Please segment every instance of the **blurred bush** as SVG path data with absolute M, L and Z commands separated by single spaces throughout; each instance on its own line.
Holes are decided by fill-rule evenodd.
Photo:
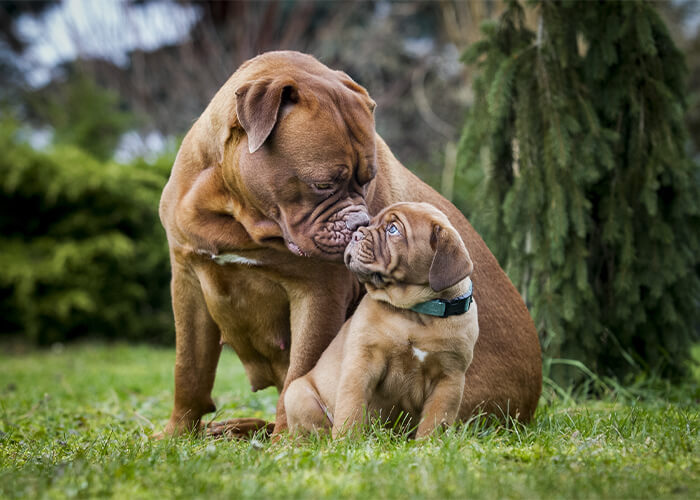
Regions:
M 125 133 L 134 128 L 138 121 L 135 115 L 125 110 L 125 104 L 117 93 L 98 86 L 90 76 L 80 72 L 71 72 L 62 81 L 55 81 L 40 90 L 26 93 L 27 111 L 32 122 L 44 127 L 49 126 L 53 133 L 53 143 L 74 145 L 100 160 L 110 159 Z
M 17 124 L 5 118 L 0 124 L 0 227 L 0 336 L 17 335 L 39 344 L 96 336 L 110 339 L 167 342 L 172 340 L 173 325 L 169 293 L 170 272 L 166 239 L 157 214 L 159 197 L 172 163 L 172 156 L 164 156 L 152 165 L 140 160 L 125 165 L 99 160 L 75 146 L 63 145 L 44 152 L 38 151 L 19 139 Z

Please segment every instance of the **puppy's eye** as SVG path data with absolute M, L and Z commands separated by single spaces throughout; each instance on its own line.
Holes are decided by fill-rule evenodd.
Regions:
M 393 223 L 389 225 L 386 230 L 389 235 L 397 235 L 401 233 L 396 225 L 396 224 Z
M 314 183 L 313 187 L 314 186 L 317 190 L 325 191 L 323 190 L 329 190 L 333 188 L 333 184 L 329 183 Z

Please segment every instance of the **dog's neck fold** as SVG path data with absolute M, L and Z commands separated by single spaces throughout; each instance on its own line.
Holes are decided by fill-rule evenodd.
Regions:
M 442 299 L 448 301 L 450 301 L 469 293 L 472 288 L 471 278 L 468 276 L 451 287 L 448 288 L 437 293 L 437 296 L 433 299 Z
M 398 288 L 390 285 L 385 288 L 375 288 L 370 284 L 366 284 L 368 295 L 374 300 L 386 303 L 398 309 L 402 309 L 409 310 L 418 304 L 438 299 L 449 301 L 457 298 L 469 293 L 471 286 L 471 278 L 467 277 L 447 289 L 436 292 L 426 285 L 405 285 L 397 292 Z

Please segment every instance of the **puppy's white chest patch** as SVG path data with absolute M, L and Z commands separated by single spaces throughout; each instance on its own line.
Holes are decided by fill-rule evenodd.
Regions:
M 234 253 L 225 253 L 217 255 L 212 254 L 211 257 L 213 261 L 220 265 L 231 264 L 242 264 L 252 266 L 256 266 L 261 264 L 261 262 L 257 260 L 244 257 Z
M 412 349 L 414 357 L 416 357 L 420 362 L 424 361 L 428 354 L 428 352 L 420 349 L 414 346 L 413 345 Z

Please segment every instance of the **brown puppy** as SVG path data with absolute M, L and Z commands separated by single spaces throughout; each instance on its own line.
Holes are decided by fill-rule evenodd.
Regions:
M 456 208 L 403 167 L 374 130 L 373 103 L 366 91 L 344 73 L 330 69 L 308 55 L 292 52 L 271 52 L 245 62 L 223 86 L 184 139 L 161 200 L 160 215 L 168 237 L 173 277 L 171 286 L 176 330 L 175 404 L 165 433 L 175 433 L 198 427 L 202 415 L 215 409 L 211 394 L 222 342 L 232 345 L 242 362 L 254 391 L 274 384 L 282 393 L 291 381 L 309 372 L 361 297 L 359 283 L 343 264 L 342 255 L 353 231 L 389 204 L 400 201 L 428 201 L 445 212 L 469 248 L 478 269 L 473 277 L 479 300 L 481 341 L 477 345 L 460 411 L 467 415 L 479 408 L 528 420 L 537 404 L 541 388 L 541 362 L 539 344 L 532 321 L 520 297 L 480 237 Z M 287 427 L 282 397 L 277 406 L 276 431 Z M 246 420 L 233 422 L 241 432 L 265 423 Z
M 424 437 L 440 425 L 451 425 L 457 417 L 465 382 L 465 374 L 471 362 L 478 331 L 476 303 L 471 302 L 471 274 L 473 266 L 463 241 L 444 214 L 431 205 L 424 203 L 398 203 L 386 208 L 373 219 L 369 227 L 358 229 L 345 252 L 345 263 L 366 286 L 367 292 L 353 316 L 349 319 L 309 373 L 291 383 L 285 395 L 285 404 L 290 432 L 311 432 L 332 428 L 333 437 L 350 429 L 366 415 L 379 417 L 387 423 L 393 423 L 400 414 L 408 426 L 417 425 L 416 438 Z M 443 306 L 437 299 L 454 302 L 456 314 L 443 317 L 417 312 L 411 309 L 423 303 Z

